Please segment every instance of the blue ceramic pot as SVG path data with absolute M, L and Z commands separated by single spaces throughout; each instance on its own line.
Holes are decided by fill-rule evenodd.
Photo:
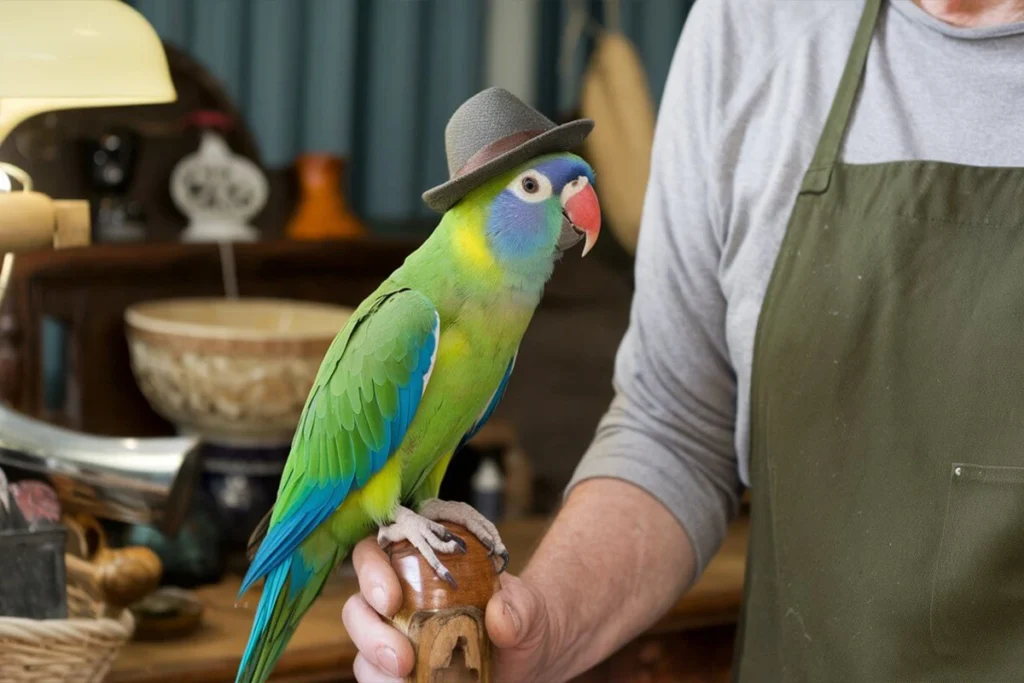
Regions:
M 225 548 L 228 552 L 244 550 L 250 535 L 263 517 L 272 507 L 276 497 L 281 475 L 290 449 L 290 443 L 246 445 L 205 442 L 202 447 L 203 465 L 202 488 L 212 497 L 223 527 L 223 540 Z
M 161 561 L 163 569 L 161 584 L 188 588 L 218 582 L 224 574 L 226 558 L 222 546 L 224 526 L 219 518 L 215 503 L 206 491 L 197 491 L 191 501 L 189 510 L 181 527 L 175 536 L 167 536 L 151 525 L 133 525 L 126 527 L 121 545 L 131 546 L 138 545 L 148 547 L 156 553 Z

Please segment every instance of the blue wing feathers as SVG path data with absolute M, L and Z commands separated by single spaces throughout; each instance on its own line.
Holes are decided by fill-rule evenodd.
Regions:
M 282 516 L 276 524 L 272 525 L 247 572 L 240 589 L 240 594 L 246 592 L 259 578 L 268 574 L 287 559 L 301 542 L 327 517 L 321 511 L 326 510 L 334 511 L 341 504 L 348 492 L 349 486 L 327 485 L 308 489 L 301 505 L 295 506 L 291 512 Z
M 400 443 L 404 435 L 405 430 L 403 427 L 404 422 L 401 416 L 402 407 L 401 396 L 396 393 L 395 398 L 395 405 L 393 414 L 397 417 L 390 421 L 391 443 L 396 446 Z
M 467 442 L 473 438 L 490 418 L 500 402 L 504 394 L 515 365 L 516 356 L 513 356 L 502 378 L 491 399 L 479 417 L 465 434 L 456 449 L 457 450 L 461 449 Z
M 359 458 L 353 455 L 355 462 L 355 482 L 357 488 L 361 488 L 366 485 L 372 473 L 372 463 L 370 459 Z M 351 431 L 346 434 L 349 441 L 349 452 L 355 454 L 355 447 L 352 442 L 355 432 Z
M 384 425 L 379 441 L 379 445 L 374 455 L 374 461 L 373 468 L 379 471 L 384 465 L 391 452 L 391 430 L 389 425 Z
M 294 553 L 290 564 L 289 589 L 288 595 L 290 600 L 294 600 L 299 593 L 307 584 L 313 573 L 313 567 L 305 559 L 302 552 Z
M 239 671 L 240 676 L 262 643 L 264 634 L 271 619 L 289 569 L 288 564 L 281 564 L 275 568 L 268 574 L 254 620 L 252 631 L 248 643 L 241 660 L 242 664 Z

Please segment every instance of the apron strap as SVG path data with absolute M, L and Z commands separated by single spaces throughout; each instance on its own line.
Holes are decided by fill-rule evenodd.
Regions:
M 863 13 L 855 35 L 849 56 L 826 122 L 813 158 L 804 178 L 800 193 L 822 193 L 828 188 L 833 166 L 836 162 L 863 73 L 877 18 L 883 0 L 865 0 Z

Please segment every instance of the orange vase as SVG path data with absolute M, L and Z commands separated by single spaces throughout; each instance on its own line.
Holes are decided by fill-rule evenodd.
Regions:
M 300 240 L 315 240 L 366 236 L 365 228 L 349 208 L 341 189 L 346 173 L 346 163 L 343 159 L 326 154 L 304 154 L 295 159 L 300 188 L 299 204 L 285 232 L 289 238 Z

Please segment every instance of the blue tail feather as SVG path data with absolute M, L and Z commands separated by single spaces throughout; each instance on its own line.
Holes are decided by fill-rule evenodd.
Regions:
M 319 558 L 325 562 L 311 563 L 304 558 L 301 548 L 276 566 L 267 574 L 248 642 L 242 657 L 235 683 L 265 683 L 281 655 L 304 614 L 319 595 L 339 557 L 346 553 L 345 549 L 339 549 L 333 557 Z
M 283 562 L 276 567 L 267 574 L 262 594 L 257 609 L 248 643 L 243 654 L 236 679 L 236 683 L 245 683 L 258 680 L 255 676 L 261 653 L 269 644 L 266 637 L 268 628 L 285 585 L 285 581 L 288 575 L 290 562 Z

